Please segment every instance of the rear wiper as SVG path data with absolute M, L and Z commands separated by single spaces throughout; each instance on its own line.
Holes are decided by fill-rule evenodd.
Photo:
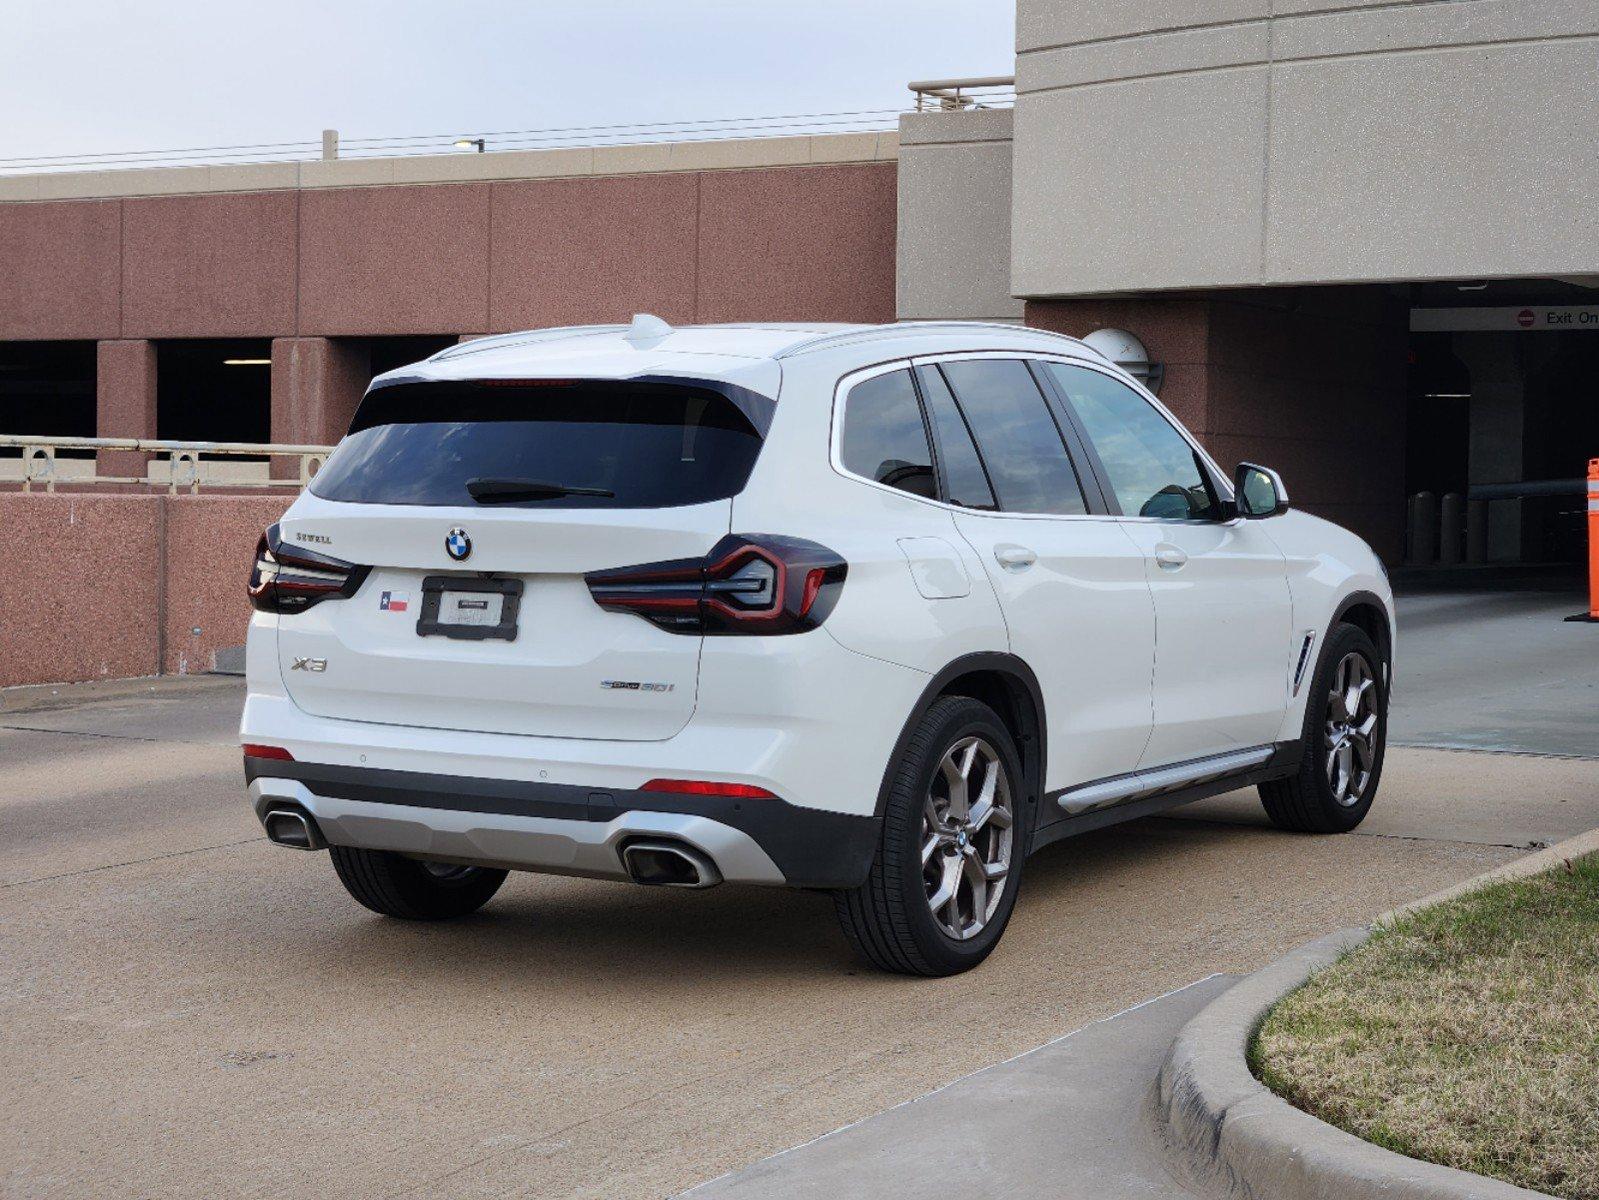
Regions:
M 607 489 L 573 486 L 536 480 L 515 478 L 476 478 L 466 482 L 466 489 L 473 498 L 480 503 L 513 502 L 521 500 L 545 499 L 572 496 L 614 498 L 615 493 Z

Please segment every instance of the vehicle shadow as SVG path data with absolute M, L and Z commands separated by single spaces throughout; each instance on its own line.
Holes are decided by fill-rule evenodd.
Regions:
M 664 992 L 715 983 L 718 978 L 809 976 L 857 969 L 836 925 L 831 897 L 823 894 L 728 884 L 699 893 L 618 883 L 513 874 L 493 901 L 478 913 L 457 921 L 425 925 L 396 922 L 349 908 L 328 932 L 327 953 L 355 961 L 373 952 L 376 944 L 400 953 L 410 971 L 456 973 L 485 968 L 506 980 L 522 975 L 573 978 L 615 993 L 646 992 L 658 999 Z
M 829 894 L 728 884 L 701 892 L 643 888 L 618 883 L 513 874 L 497 897 L 479 913 L 459 921 L 424 926 L 381 919 L 352 906 L 333 882 L 328 895 L 311 901 L 325 910 L 314 952 L 355 966 L 368 960 L 389 974 L 400 968 L 421 978 L 489 974 L 508 984 L 519 978 L 564 978 L 620 995 L 640 993 L 657 1000 L 674 991 L 757 977 L 775 981 L 856 975 L 885 987 L 923 982 L 880 974 L 853 954 L 837 925 Z M 1080 836 L 1044 849 L 1027 861 L 1023 893 L 1001 954 L 1013 943 L 1025 946 L 1052 939 L 1054 925 L 1096 923 L 1135 913 L 1151 901 L 1150 888 L 1167 897 L 1191 859 L 1225 854 L 1227 842 L 1282 835 L 1246 826 L 1147 820 Z
M 1163 894 L 1169 895 L 1189 862 L 1223 853 L 1230 844 L 1266 837 L 1284 836 L 1266 826 L 1243 822 L 1175 819 L 1156 815 L 1072 837 L 1039 850 L 1027 862 L 1022 907 L 1033 908 L 1069 906 L 1075 895 L 1094 895 L 1096 906 L 1106 901 L 1104 893 L 1162 878 L 1166 879 Z

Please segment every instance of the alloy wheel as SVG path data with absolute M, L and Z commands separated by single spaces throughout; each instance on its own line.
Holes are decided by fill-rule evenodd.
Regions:
M 1377 686 L 1370 663 L 1360 651 L 1350 651 L 1341 659 L 1333 673 L 1327 703 L 1324 765 L 1328 784 L 1335 802 L 1345 807 L 1352 807 L 1360 802 L 1371 780 L 1376 758 L 1379 720 Z
M 924 800 L 921 856 L 923 880 L 928 906 L 942 931 L 955 940 L 968 940 L 984 929 L 998 908 L 1012 864 L 1014 813 L 1010 784 L 1003 761 L 994 746 L 980 736 L 961 738 L 943 755 Z

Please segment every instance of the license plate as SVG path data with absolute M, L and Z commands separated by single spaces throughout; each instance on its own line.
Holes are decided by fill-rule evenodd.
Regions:
M 419 636 L 437 636 L 471 640 L 492 639 L 515 640 L 522 587 L 520 579 L 466 579 L 444 575 L 424 578 L 421 608 L 416 627 Z
M 440 596 L 439 623 L 473 626 L 496 626 L 500 624 L 504 598 L 500 595 L 482 594 L 444 590 Z

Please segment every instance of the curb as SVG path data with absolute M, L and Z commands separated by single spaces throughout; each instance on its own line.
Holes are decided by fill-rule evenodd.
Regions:
M 1255 1030 L 1278 1001 L 1370 936 L 1370 927 L 1343 930 L 1300 947 L 1244 979 L 1205 1008 L 1182 1029 L 1158 1072 L 1156 1102 L 1165 1131 L 1201 1183 L 1243 1200 L 1531 1200 L 1546 1195 L 1456 1169 L 1419 1161 L 1378 1147 L 1293 1107 L 1254 1078 L 1245 1057 Z M 1379 924 L 1493 882 L 1526 877 L 1599 848 L 1599 830 L 1592 830 L 1446 890 L 1379 916 Z
M 1493 883 L 1529 877 L 1550 869 L 1564 861 L 1599 851 L 1599 828 L 1564 840 L 1546 848 L 1514 860 L 1490 871 L 1443 890 L 1385 912 L 1373 920 L 1373 926 L 1388 924 L 1396 919 Z

